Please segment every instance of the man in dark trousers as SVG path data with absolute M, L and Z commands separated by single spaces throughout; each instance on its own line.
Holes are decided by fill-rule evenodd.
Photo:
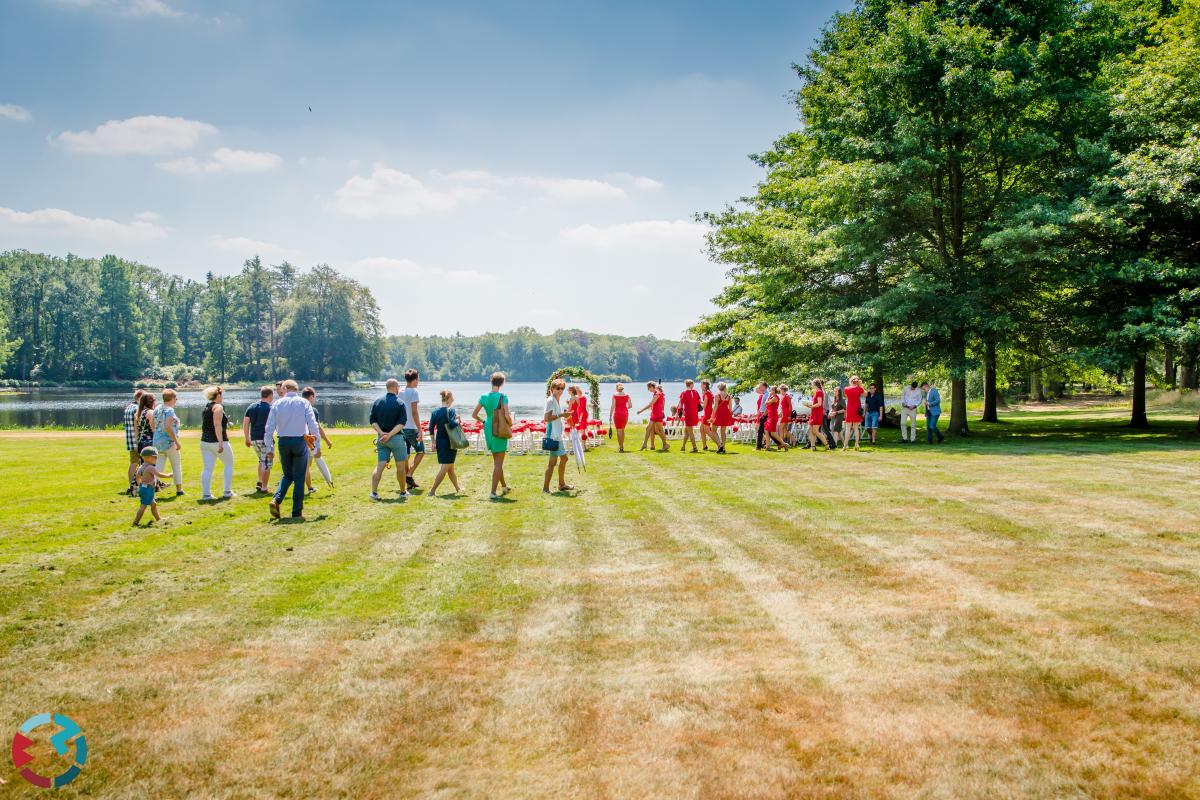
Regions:
M 272 404 L 264 431 L 264 446 L 268 453 L 272 453 L 276 445 L 273 436 L 277 435 L 280 455 L 281 475 L 279 486 L 270 504 L 271 517 L 280 518 L 280 505 L 286 496 L 289 488 L 294 485 L 291 515 L 293 519 L 302 519 L 305 479 L 309 456 L 309 448 L 305 439 L 306 435 L 317 439 L 319 431 L 312 405 L 298 394 L 298 384 L 290 379 L 283 382 L 282 388 L 287 394 Z
M 764 446 L 764 442 L 766 419 L 766 403 L 768 396 L 768 385 L 764 382 L 760 380 L 755 389 L 757 396 L 757 429 L 756 450 L 762 450 Z

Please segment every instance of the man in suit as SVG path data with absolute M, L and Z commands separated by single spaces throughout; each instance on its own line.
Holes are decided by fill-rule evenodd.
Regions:
M 938 421 L 941 414 L 941 402 L 940 393 L 937 388 L 926 382 L 921 385 L 924 395 L 926 423 L 927 443 L 932 443 L 935 434 L 939 443 L 944 442 L 944 437 L 938 428 Z

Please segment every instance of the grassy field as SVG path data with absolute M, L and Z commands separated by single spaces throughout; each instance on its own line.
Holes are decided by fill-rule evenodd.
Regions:
M 196 501 L 198 453 L 184 456 L 191 497 L 163 501 L 164 523 L 131 529 L 135 502 L 123 496 L 120 435 L 0 435 L 0 676 L 6 736 L 35 711 L 61 711 L 83 725 L 91 752 L 85 772 L 61 795 L 117 798 L 718 797 L 1200 797 L 1200 445 L 1193 415 L 1156 412 L 1151 433 L 1122 429 L 1123 411 L 1091 408 L 1008 415 L 1010 425 L 976 426 L 977 436 L 938 447 L 888 445 L 860 453 L 759 453 L 737 446 L 729 456 L 600 452 L 569 497 L 540 494 L 542 459 L 511 458 L 512 502 L 488 502 L 484 458 L 461 458 L 468 496 L 371 503 L 366 498 L 373 451 L 364 435 L 337 433 L 329 461 L 340 484 L 309 502 L 307 524 L 271 523 L 264 499 L 243 496 L 207 506 Z M 0 772 L 0 797 L 39 797 L 10 767 Z M 238 448 L 237 490 L 253 486 L 250 451 Z

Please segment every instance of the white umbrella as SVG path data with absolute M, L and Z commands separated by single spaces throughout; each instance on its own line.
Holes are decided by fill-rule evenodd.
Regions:
M 577 468 L 586 471 L 586 464 L 583 441 L 577 428 L 571 431 L 573 451 Z

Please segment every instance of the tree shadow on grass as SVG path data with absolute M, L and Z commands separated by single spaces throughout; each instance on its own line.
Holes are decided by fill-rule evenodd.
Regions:
M 1136 429 L 1129 427 L 1127 418 L 1086 416 L 1077 410 L 1013 412 L 1001 423 L 984 423 L 976 419 L 970 420 L 970 437 L 963 438 L 947 434 L 945 447 L 958 451 L 971 450 L 990 455 L 1028 456 L 1043 453 L 1086 456 L 1173 450 L 1192 451 L 1200 449 L 1200 435 L 1196 432 L 1194 422 L 1178 419 L 1151 418 L 1149 429 Z

